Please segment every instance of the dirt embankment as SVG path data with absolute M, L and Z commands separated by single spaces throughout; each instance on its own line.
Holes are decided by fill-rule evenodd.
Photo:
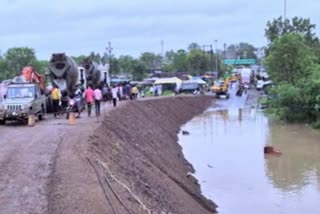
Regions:
M 75 139 L 63 142 L 58 155 L 53 179 L 51 185 L 51 193 L 49 199 L 49 206 L 51 213 L 160 213 L 203 214 L 215 212 L 216 205 L 202 196 L 200 192 L 200 187 L 196 180 L 189 174 L 194 172 L 192 166 L 183 158 L 182 149 L 177 142 L 177 135 L 180 126 L 196 115 L 204 111 L 212 102 L 212 97 L 203 96 L 201 97 L 179 97 L 131 102 L 113 111 L 108 112 L 97 127 L 92 127 L 93 131 L 86 144 L 80 143 L 85 141 L 81 133 L 89 130 L 84 129 L 79 131 L 78 144 Z

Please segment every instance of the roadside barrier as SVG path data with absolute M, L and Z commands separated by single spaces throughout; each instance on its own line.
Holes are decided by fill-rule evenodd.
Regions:
M 31 127 L 35 126 L 35 116 L 33 114 L 29 114 L 28 117 L 28 126 Z
M 70 112 L 69 117 L 69 125 L 74 125 L 75 123 L 75 114 L 72 112 Z

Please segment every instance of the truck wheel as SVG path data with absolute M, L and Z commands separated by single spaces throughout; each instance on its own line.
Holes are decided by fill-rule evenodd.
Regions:
M 4 120 L 0 120 L 0 125 L 5 125 L 6 122 L 5 119 Z

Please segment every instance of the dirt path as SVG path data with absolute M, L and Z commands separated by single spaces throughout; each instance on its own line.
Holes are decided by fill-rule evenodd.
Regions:
M 50 181 L 55 159 L 58 154 L 57 150 L 62 141 L 68 141 L 72 140 L 76 137 L 76 142 L 82 140 L 81 138 L 89 135 L 89 130 L 95 126 L 93 125 L 98 123 L 98 119 L 94 117 L 88 118 L 85 111 L 81 119 L 77 120 L 75 126 L 70 126 L 68 122 L 65 118 L 55 119 L 51 115 L 47 115 L 46 120 L 37 122 L 35 127 L 29 127 L 15 122 L 7 124 L 6 126 L 0 126 L 0 213 L 17 213 L 22 214 L 26 213 L 39 214 L 49 213 L 48 195 L 50 188 Z M 111 107 L 109 104 L 107 108 Z
M 37 124 L 35 127 L 27 127 L 23 125 L 9 125 L 0 127 L 0 207 L 1 213 L 46 213 L 48 204 L 47 199 L 47 194 L 48 178 L 50 175 L 52 167 L 52 161 L 56 152 L 57 146 L 63 137 L 63 133 L 70 127 L 62 126 L 53 126 L 57 122 L 53 120 L 47 120 Z

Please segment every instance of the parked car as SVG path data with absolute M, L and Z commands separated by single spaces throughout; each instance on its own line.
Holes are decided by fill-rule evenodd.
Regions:
M 197 83 L 183 83 L 180 88 L 179 93 L 194 93 L 197 89 L 198 91 L 200 87 L 199 86 Z

